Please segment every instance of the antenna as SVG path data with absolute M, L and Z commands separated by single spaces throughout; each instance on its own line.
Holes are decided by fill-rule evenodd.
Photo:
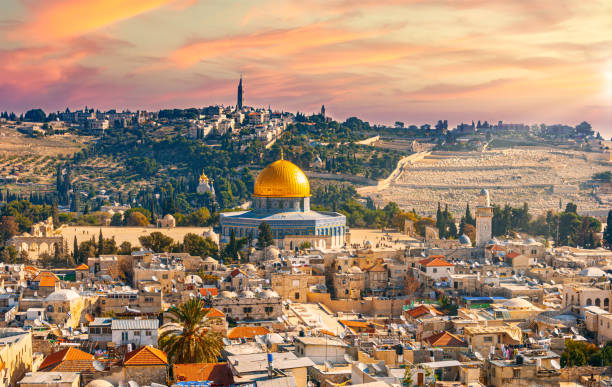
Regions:
M 227 338 L 223 338 L 223 340 L 222 340 L 224 344 L 224 345 L 229 346 L 232 344 L 230 340 Z

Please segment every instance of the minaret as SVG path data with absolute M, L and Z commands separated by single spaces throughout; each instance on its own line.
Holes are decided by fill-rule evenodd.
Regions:
M 241 110 L 243 106 L 243 93 L 242 78 L 242 74 L 241 74 L 237 92 L 237 103 L 236 108 L 237 110 Z
M 320 113 L 323 118 L 325 118 L 325 107 L 323 104 L 321 108 L 321 113 Z
M 483 188 L 480 193 L 476 210 L 476 246 L 479 247 L 485 246 L 488 241 L 492 239 L 492 224 L 493 210 L 490 204 L 490 199 L 488 191 Z

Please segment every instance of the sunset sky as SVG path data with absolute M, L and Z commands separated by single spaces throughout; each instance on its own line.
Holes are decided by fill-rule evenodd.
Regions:
M 199 107 L 215 104 L 235 105 L 235 92 L 240 73 L 244 74 L 246 105 L 314 113 L 325 103 L 328 113 L 339 120 L 354 115 L 376 123 L 392 123 L 397 120 L 418 124 L 446 119 L 452 124 L 462 121 L 480 120 L 534 123 L 566 123 L 574 125 L 585 119 L 609 138 L 612 134 L 612 0 L 199 0 L 2 0 L 0 7 L 0 110 L 21 112 L 37 106 L 49 111 L 92 106 L 102 109 L 154 109 L 174 107 Z

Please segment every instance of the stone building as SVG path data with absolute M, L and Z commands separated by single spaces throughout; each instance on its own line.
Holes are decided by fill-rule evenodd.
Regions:
M 28 258 L 34 260 L 38 260 L 42 254 L 54 255 L 56 250 L 64 251 L 64 239 L 62 235 L 54 229 L 52 217 L 50 217 L 46 220 L 32 225 L 30 233 L 25 233 L 22 235 L 13 237 L 7 241 L 7 245 L 14 246 L 18 252 L 27 254 Z
M 79 326 L 80 318 L 82 313 L 86 307 L 86 299 L 74 290 L 66 289 L 61 289 L 52 293 L 43 300 L 43 306 L 49 321 L 55 324 L 63 324 L 67 327 L 69 326 L 75 328 Z
M 288 299 L 294 302 L 307 302 L 307 294 L 309 290 L 309 278 L 312 276 L 299 272 L 279 272 L 277 273 L 272 273 L 270 278 L 272 289 L 279 294 L 282 299 Z
M 132 380 L 141 385 L 149 385 L 153 383 L 164 385 L 168 385 L 168 367 L 169 365 L 166 353 L 154 347 L 147 345 L 126 354 L 123 363 L 123 380 Z
M 282 299 L 277 293 L 270 289 L 266 289 L 256 293 L 246 290 L 239 294 L 229 291 L 222 291 L 213 301 L 214 307 L 222 311 L 228 319 L 232 319 L 236 321 L 268 321 L 275 320 L 283 314 L 282 307 Z
M 490 200 L 489 193 L 486 189 L 482 189 L 478 199 L 478 205 L 476 208 L 476 247 L 483 247 L 492 238 L 492 227 L 493 209 L 490 204 Z
M 172 228 L 176 227 L 176 220 L 173 215 L 169 214 L 166 214 L 163 218 L 158 220 L 157 223 L 158 228 Z
M 13 386 L 17 385 L 17 381 L 21 380 L 26 373 L 31 371 L 33 366 L 32 337 L 31 332 L 16 328 L 2 328 L 0 331 L 0 361 L 3 366 L 0 372 L 4 386 Z

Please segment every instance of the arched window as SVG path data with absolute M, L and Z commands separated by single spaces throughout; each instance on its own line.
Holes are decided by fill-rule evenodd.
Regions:
M 604 301 L 604 308 L 606 308 L 606 310 L 609 306 L 609 298 L 605 298 Z
M 52 305 L 48 305 L 47 308 L 47 312 L 53 313 L 54 311 L 54 309 Z
M 601 306 L 600 301 L 599 297 L 598 299 L 597 297 L 595 300 L 595 304 L 598 308 L 599 307 Z
M 589 306 L 593 305 L 592 304 L 592 301 L 589 297 L 586 301 L 586 305 Z

